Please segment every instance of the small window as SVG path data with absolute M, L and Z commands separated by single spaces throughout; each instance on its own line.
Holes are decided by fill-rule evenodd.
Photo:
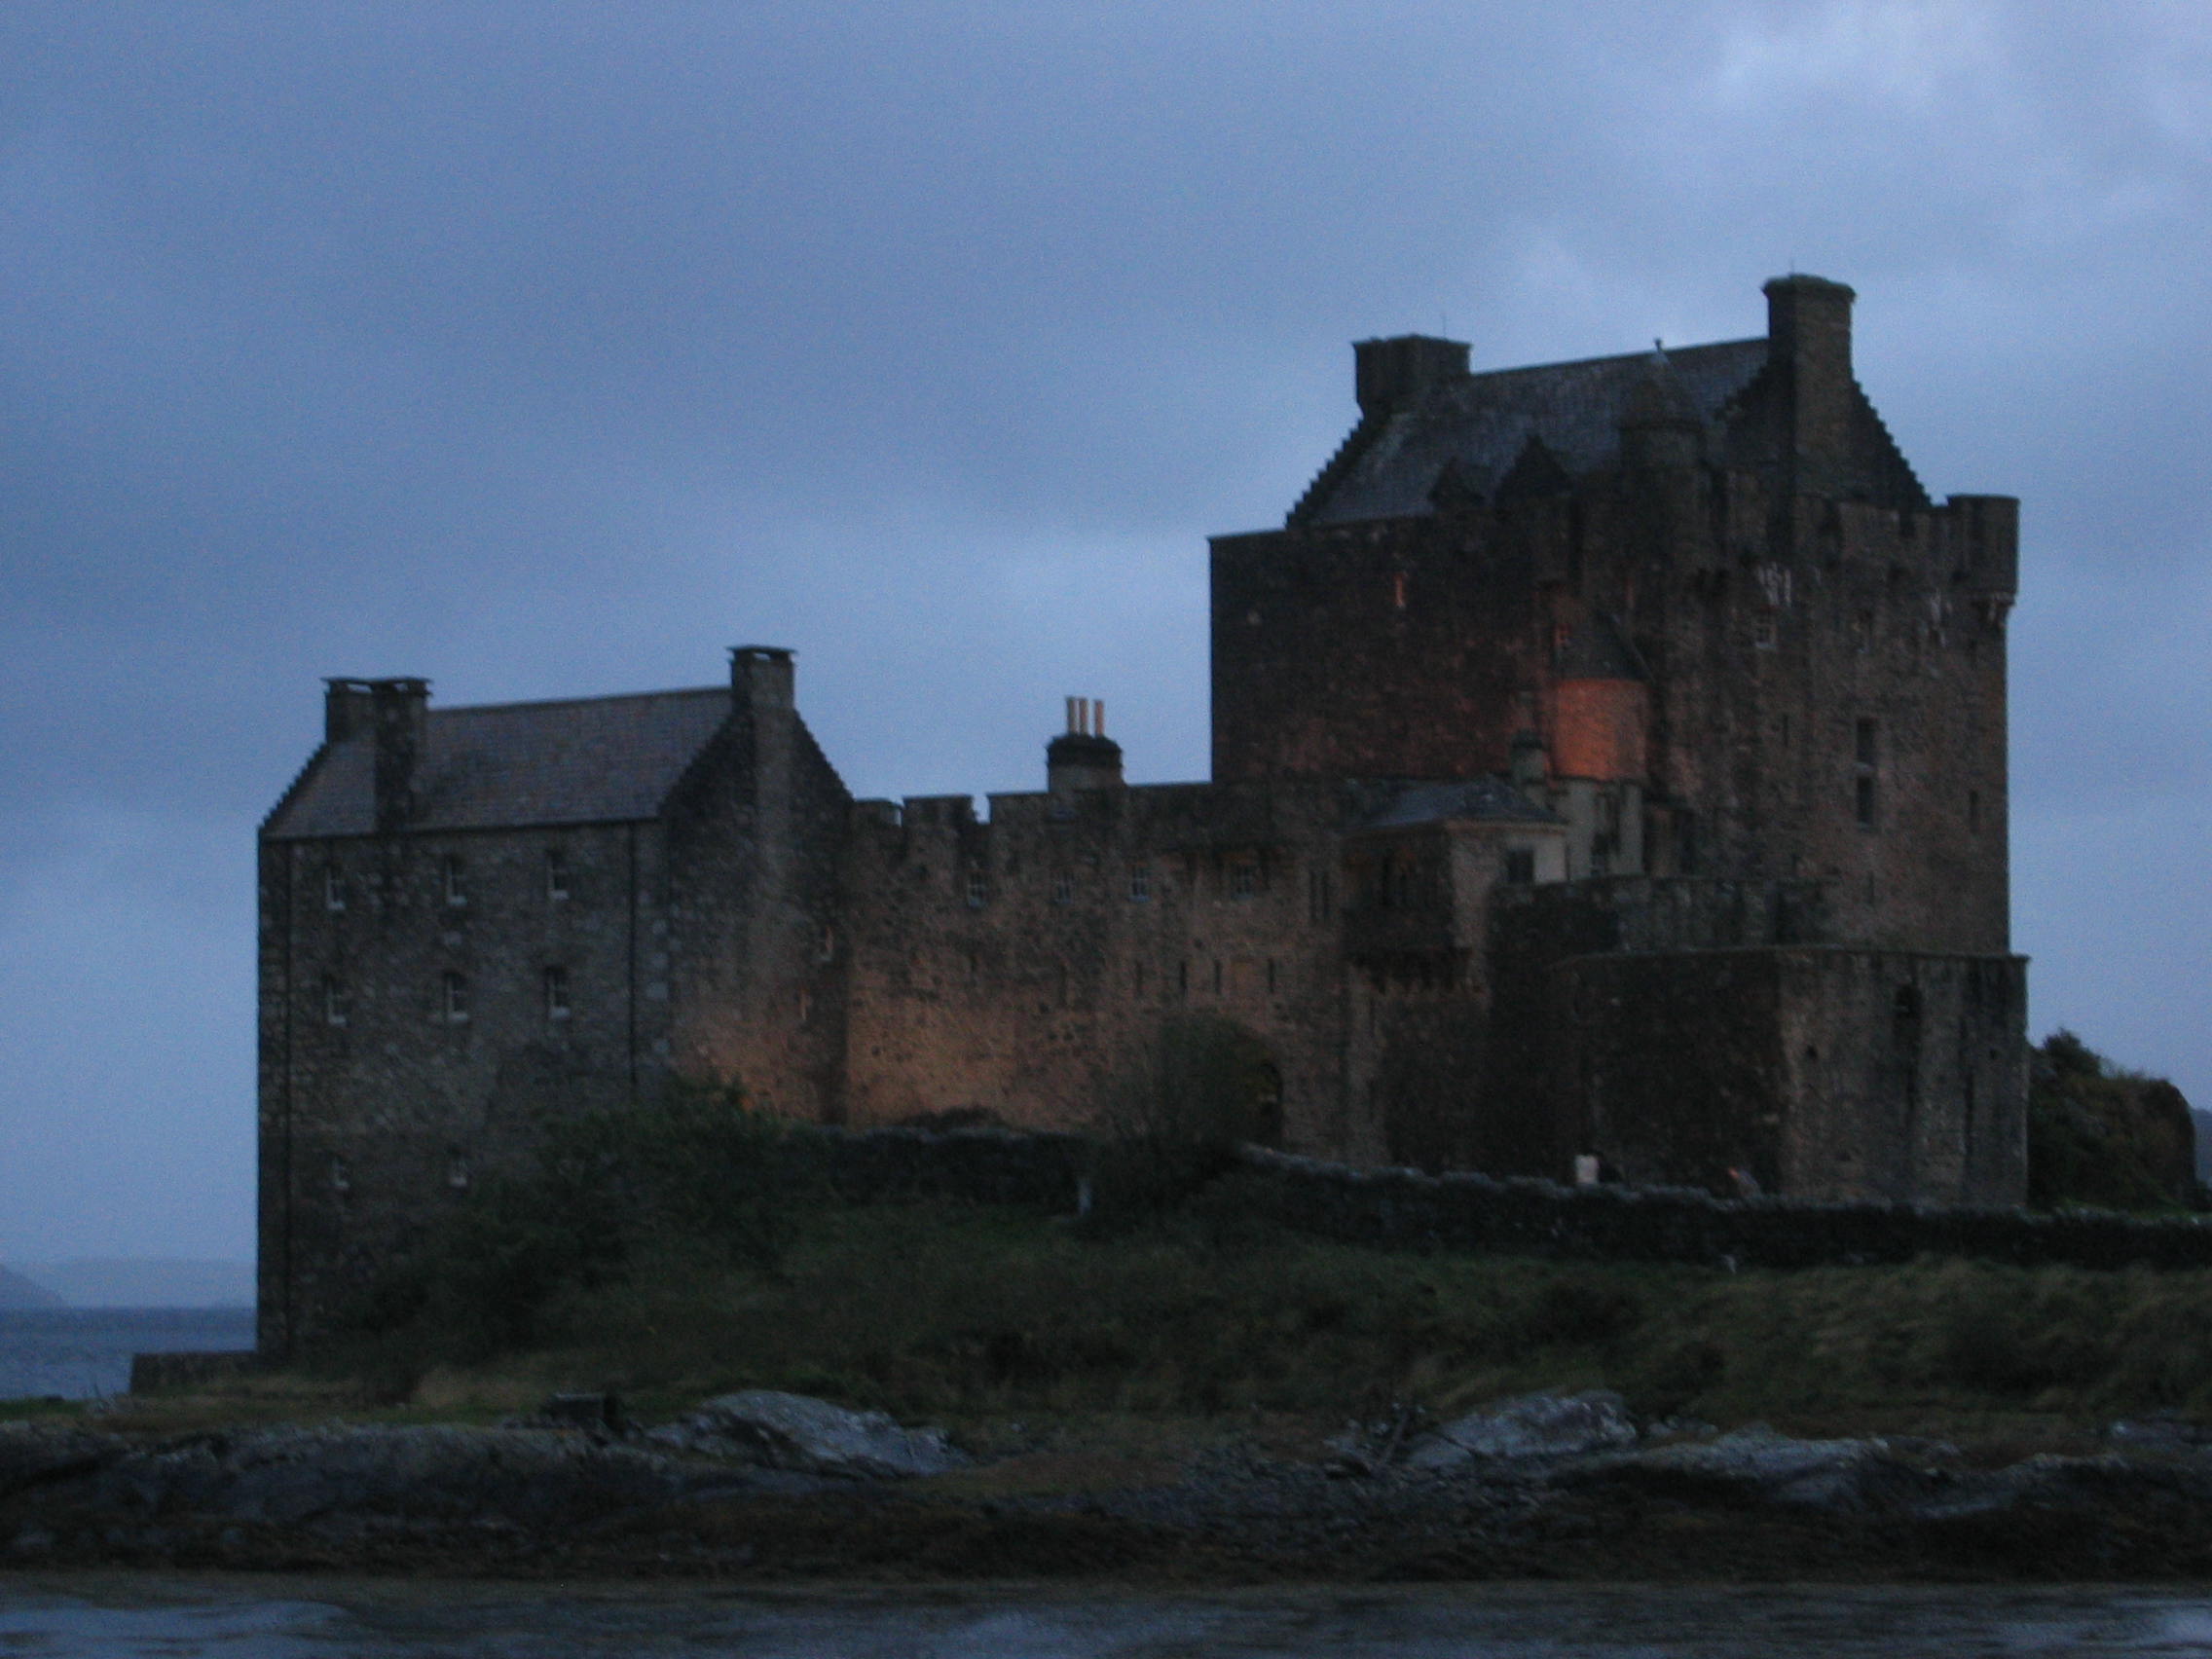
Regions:
M 321 997 L 323 1015 L 326 1024 L 333 1027 L 343 1027 L 348 1024 L 349 1007 L 346 987 L 341 979 L 326 974 L 321 980 Z
M 449 1188 L 456 1192 L 466 1192 L 472 1183 L 472 1172 L 468 1159 L 459 1151 L 449 1153 L 446 1180 Z
M 1779 644 L 1779 629 L 1777 613 L 1770 609 L 1762 608 L 1755 615 L 1753 621 L 1753 644 L 1755 648 L 1765 650 L 1777 650 Z
M 1878 725 L 1874 719 L 1862 719 L 1856 722 L 1856 760 L 1862 766 L 1872 766 L 1877 762 Z
M 548 966 L 543 971 L 542 980 L 545 1014 L 550 1021 L 565 1021 L 571 1016 L 571 990 L 569 973 L 565 966 Z
M 1178 995 L 1184 999 L 1188 998 L 1190 990 L 1189 959 L 1180 959 L 1178 966 Z
M 973 908 L 979 908 L 984 905 L 988 893 L 986 875 L 980 868 L 969 870 L 966 879 L 966 903 Z
M 565 851 L 551 847 L 545 854 L 546 896 L 549 901 L 566 901 L 571 896 Z
M 1266 964 L 1266 977 L 1268 993 L 1272 996 L 1276 994 L 1278 986 L 1277 961 L 1270 957 Z
M 323 867 L 323 901 L 325 909 L 334 913 L 346 910 L 348 903 L 347 887 L 343 873 L 339 866 L 334 861 Z
M 1874 829 L 1876 818 L 1876 790 L 1874 777 L 1862 775 L 1856 780 L 1855 796 L 1855 812 L 1858 825 L 1865 829 Z
M 1229 872 L 1229 892 L 1232 899 L 1242 900 L 1253 898 L 1259 891 L 1259 866 L 1255 861 L 1240 861 L 1231 865 Z
M 1150 902 L 1153 895 L 1151 870 L 1149 866 L 1137 866 L 1130 871 L 1128 882 L 1128 899 L 1134 903 Z
M 1332 897 L 1329 873 L 1325 867 L 1316 867 L 1309 871 L 1309 922 L 1320 923 L 1329 919 Z
M 1970 790 L 1967 794 L 1966 811 L 1966 822 L 1970 833 L 1978 834 L 1980 830 L 1980 796 L 1978 792 Z
M 1072 876 L 1063 874 L 1054 877 L 1051 888 L 1051 902 L 1057 905 L 1072 904 L 1075 897 L 1075 884 Z
M 826 964 L 833 960 L 836 952 L 837 939 L 834 927 L 825 924 L 821 930 L 817 949 L 817 960 Z
M 469 1017 L 468 986 L 465 977 L 457 972 L 448 972 L 443 976 L 442 986 L 443 1018 L 450 1023 L 464 1023 Z
M 1218 997 L 1223 993 L 1224 968 L 1221 960 L 1217 957 L 1213 962 L 1212 969 L 1213 994 Z
M 1503 873 L 1505 882 L 1511 885 L 1531 885 L 1535 878 L 1535 852 L 1530 848 L 1508 848 L 1505 853 Z
M 443 858 L 441 867 L 441 886 L 445 903 L 454 906 L 465 905 L 467 902 L 465 869 L 458 856 L 448 855 Z
M 333 1155 L 329 1161 L 328 1179 L 331 1191 L 343 1195 L 350 1192 L 352 1186 L 350 1165 L 343 1157 Z

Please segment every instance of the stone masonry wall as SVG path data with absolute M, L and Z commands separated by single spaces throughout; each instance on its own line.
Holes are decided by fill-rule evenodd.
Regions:
M 1381 1248 L 1788 1269 L 1908 1262 L 1924 1254 L 1959 1256 L 2027 1266 L 2066 1265 L 2098 1270 L 2212 1268 L 2212 1225 L 2197 1219 L 2147 1219 L 2092 1210 L 2048 1214 L 2009 1208 L 1945 1208 L 1873 1201 L 1823 1203 L 1775 1198 L 1722 1199 L 1697 1190 L 1566 1186 L 1546 1181 L 1458 1173 L 1434 1176 L 1397 1167 L 1352 1167 L 1247 1146 L 1223 1192 L 1282 1226 L 1320 1236 Z M 1077 1136 L 876 1130 L 864 1133 L 798 1132 L 787 1151 L 841 1197 L 860 1202 L 940 1198 L 1074 1213 L 1095 1147 Z
M 649 998 L 647 944 L 657 926 L 659 838 L 651 825 L 386 835 L 264 843 L 261 852 L 261 1309 L 263 1346 L 276 1352 L 486 1172 L 524 1155 L 545 1114 L 629 1099 L 666 1051 L 666 1003 Z

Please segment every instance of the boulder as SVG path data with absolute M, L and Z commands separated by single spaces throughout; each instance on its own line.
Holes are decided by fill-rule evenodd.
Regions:
M 2106 1439 L 2117 1452 L 2135 1454 L 2169 1455 L 2201 1453 L 2212 1446 L 2212 1426 L 2167 1414 L 2138 1419 L 2120 1419 L 2107 1426 Z
M 687 1450 L 743 1458 L 765 1467 L 820 1475 L 875 1479 L 928 1476 L 966 1466 L 970 1459 L 949 1445 L 942 1429 L 902 1427 L 882 1412 L 856 1412 L 812 1397 L 768 1390 L 750 1390 L 711 1399 L 678 1424 L 649 1432 L 650 1438 Z
M 1475 1462 L 1567 1457 L 1634 1446 L 1639 1436 L 1620 1394 L 1595 1389 L 1575 1394 L 1538 1393 L 1506 1400 L 1454 1421 L 1414 1441 L 1404 1459 L 1405 1467 L 1421 1472 L 1443 1472 Z
M 0 1500 L 27 1489 L 95 1472 L 119 1460 L 126 1453 L 121 1441 L 64 1422 L 43 1422 L 33 1419 L 0 1423 Z
M 1586 1469 L 1586 1479 L 1622 1480 L 1641 1486 L 1821 1509 L 1857 1509 L 1891 1497 L 1894 1489 L 1918 1489 L 1922 1480 L 1879 1439 L 1801 1440 L 1783 1435 L 1764 1424 L 1752 1424 L 1710 1440 L 1679 1442 L 1601 1458 Z

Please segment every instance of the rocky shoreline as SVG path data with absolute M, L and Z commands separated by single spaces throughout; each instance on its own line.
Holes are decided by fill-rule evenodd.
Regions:
M 1635 1421 L 1610 1393 L 1528 1395 L 1443 1425 L 1394 1419 L 1346 1431 L 1315 1456 L 1279 1456 L 1230 1430 L 1166 1466 L 1053 1487 L 1015 1436 L 977 1456 L 941 1434 L 793 1395 L 753 1393 L 711 1402 L 678 1423 L 638 1429 L 572 1402 L 540 1419 L 496 1427 L 387 1425 L 267 1426 L 164 1435 L 34 1420 L 0 1424 L 0 1565 L 407 1572 L 481 1576 L 710 1576 L 761 1581 L 847 1578 L 953 1581 L 1045 1576 L 1196 1583 L 1524 1579 L 2003 1581 L 2044 1578 L 2174 1580 L 2212 1574 L 2212 1442 L 2186 1422 L 2116 1423 L 2099 1455 L 2014 1457 L 1931 1440 L 1793 1438 L 1765 1428 Z

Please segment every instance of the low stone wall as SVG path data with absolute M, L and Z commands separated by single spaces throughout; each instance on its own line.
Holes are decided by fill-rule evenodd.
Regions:
M 187 1391 L 245 1375 L 258 1364 L 254 1349 L 141 1352 L 133 1354 L 128 1391 L 133 1395 Z
M 930 1197 L 1069 1213 L 1078 1207 L 1080 1183 L 1092 1156 L 1091 1143 L 1077 1134 L 1016 1133 L 991 1129 L 928 1130 L 904 1128 L 853 1129 L 797 1127 L 780 1141 L 778 1153 L 793 1185 L 825 1191 L 845 1201 L 862 1203 Z
M 1242 1189 L 1256 1209 L 1300 1232 L 1386 1248 L 1788 1268 L 1903 1262 L 1928 1253 L 2031 1266 L 2063 1265 L 2110 1271 L 2135 1265 L 2170 1269 L 2212 1268 L 2212 1226 L 2193 1219 L 2144 1219 L 2109 1212 L 2044 1213 L 2009 1209 L 1941 1209 L 1873 1202 L 1819 1203 L 1777 1198 L 1723 1200 L 1694 1189 L 1570 1188 L 1531 1178 L 1500 1180 L 1471 1172 L 1431 1176 L 1406 1169 L 1358 1169 L 1246 1147 Z
M 2193 1219 L 2143 1219 L 2116 1213 L 1936 1208 L 1873 1202 L 1810 1202 L 1784 1198 L 1721 1199 L 1694 1189 L 1564 1186 L 1541 1180 L 1345 1166 L 1247 1146 L 1234 1178 L 1238 1200 L 1295 1232 L 1388 1249 L 1509 1254 L 1784 1269 L 1909 1261 L 1921 1255 L 1959 1256 L 2029 1266 L 2212 1268 L 2212 1225 Z M 784 1144 L 794 1176 L 854 1203 L 939 1197 L 1068 1214 L 1078 1210 L 1095 1144 L 1071 1134 L 1016 1134 L 994 1130 L 796 1130 Z

